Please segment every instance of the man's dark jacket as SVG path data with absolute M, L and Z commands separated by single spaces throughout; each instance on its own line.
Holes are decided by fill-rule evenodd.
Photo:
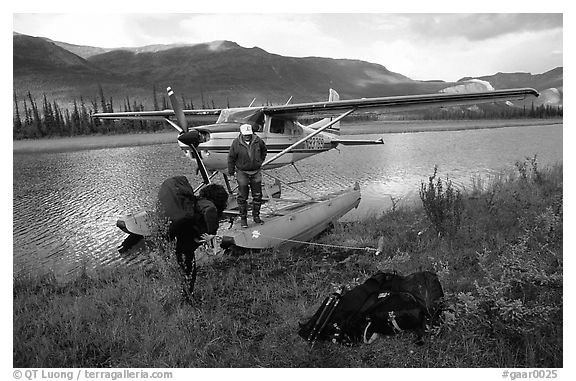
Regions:
M 236 169 L 243 171 L 252 171 L 260 169 L 267 155 L 267 149 L 265 144 L 261 138 L 254 134 L 250 144 L 246 143 L 241 135 L 232 142 L 228 157 L 228 172 L 230 175 L 234 175 Z

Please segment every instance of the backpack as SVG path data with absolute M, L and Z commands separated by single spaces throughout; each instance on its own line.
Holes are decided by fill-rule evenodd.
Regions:
M 434 320 L 441 308 L 443 293 L 441 285 L 436 274 L 428 271 L 423 271 L 404 276 L 394 273 L 379 272 L 367 279 L 364 283 L 349 290 L 335 293 L 325 299 L 314 315 L 305 324 L 300 324 L 299 335 L 308 341 L 313 343 L 319 340 L 328 340 L 339 343 L 349 345 L 362 342 L 371 343 L 378 334 L 387 335 L 395 334 L 405 330 L 415 331 L 417 335 L 417 344 L 423 344 L 422 338 L 427 324 Z
M 195 224 L 197 219 L 196 205 L 197 201 L 194 191 L 188 180 L 185 176 L 176 176 L 166 179 L 161 185 L 158 194 L 158 206 L 157 210 L 160 218 L 168 219 L 169 223 L 169 236 L 173 238 L 182 227 Z

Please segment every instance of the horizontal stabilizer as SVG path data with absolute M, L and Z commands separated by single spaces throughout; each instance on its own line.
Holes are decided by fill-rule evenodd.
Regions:
M 332 140 L 332 144 L 335 145 L 341 144 L 347 146 L 365 145 L 384 144 L 384 142 L 382 138 L 375 140 L 364 140 L 342 139 L 336 139 Z

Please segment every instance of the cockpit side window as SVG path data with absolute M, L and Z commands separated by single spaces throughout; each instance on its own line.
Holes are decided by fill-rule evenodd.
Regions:
M 270 123 L 270 132 L 273 133 L 284 134 L 288 134 L 293 135 L 297 133 L 297 128 L 293 120 L 275 118 L 271 118 Z
M 272 118 L 270 124 L 270 132 L 272 133 L 276 133 L 280 134 L 284 133 L 285 129 L 285 120 L 274 118 Z

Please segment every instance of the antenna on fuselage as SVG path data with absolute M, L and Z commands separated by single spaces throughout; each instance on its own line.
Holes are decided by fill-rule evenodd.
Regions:
M 290 97 L 286 103 L 284 104 L 287 105 L 288 105 L 292 99 L 293 97 L 294 96 L 290 96 Z
M 252 101 L 248 107 L 252 107 L 252 106 L 256 100 L 256 96 Z

